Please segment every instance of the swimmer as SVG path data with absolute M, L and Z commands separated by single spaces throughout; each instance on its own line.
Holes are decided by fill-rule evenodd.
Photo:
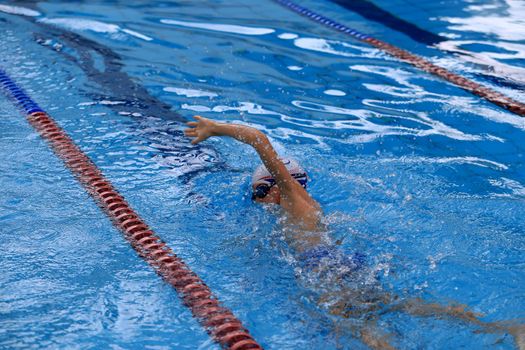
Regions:
M 197 144 L 213 136 L 228 136 L 253 147 L 259 155 L 263 164 L 256 170 L 252 179 L 253 200 L 259 203 L 280 205 L 284 210 L 287 223 L 299 228 L 292 233 L 289 240 L 296 250 L 300 252 L 315 247 L 321 243 L 322 235 L 318 234 L 322 214 L 320 206 L 310 195 L 306 190 L 307 176 L 303 169 L 295 161 L 281 159 L 264 133 L 254 128 L 236 124 L 219 123 L 199 116 L 195 116 L 196 121 L 186 123 L 191 128 L 185 129 L 185 135 L 193 138 L 191 144 Z M 302 237 L 293 237 L 303 231 Z
M 519 349 L 525 350 L 525 328 L 521 325 L 515 325 L 496 322 L 485 322 L 481 320 L 481 315 L 470 312 L 466 306 L 457 304 L 447 306 L 428 302 L 418 298 L 405 300 L 384 291 L 377 285 L 363 287 L 363 283 L 347 283 L 353 278 L 357 278 L 359 271 L 364 268 L 364 256 L 357 253 L 351 256 L 347 256 L 328 241 L 321 225 L 322 213 L 321 207 L 306 190 L 308 176 L 295 160 L 280 158 L 265 134 L 251 127 L 235 124 L 220 123 L 195 115 L 195 121 L 189 122 L 184 134 L 192 139 L 191 144 L 197 144 L 211 137 L 227 136 L 254 147 L 263 163 L 254 173 L 252 179 L 253 200 L 258 203 L 277 204 L 284 208 L 286 224 L 294 229 L 285 231 L 285 240 L 295 251 L 300 265 L 305 271 L 315 274 L 315 281 L 322 291 L 319 299 L 320 305 L 326 305 L 331 314 L 341 317 L 364 320 L 350 326 L 350 330 L 372 349 L 395 349 L 388 341 L 388 337 L 375 327 L 379 318 L 387 312 L 402 312 L 419 317 L 448 318 L 478 326 L 483 332 L 498 333 L 511 333 L 514 337 Z

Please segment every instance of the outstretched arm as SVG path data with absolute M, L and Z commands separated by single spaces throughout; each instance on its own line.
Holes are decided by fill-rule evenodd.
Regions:
M 186 124 L 192 128 L 185 129 L 185 135 L 192 137 L 196 137 L 192 140 L 192 144 L 196 144 L 212 136 L 228 136 L 251 146 L 256 150 L 265 166 L 276 181 L 283 197 L 290 197 L 293 192 L 303 192 L 307 195 L 306 191 L 294 180 L 281 160 L 265 134 L 254 128 L 236 124 L 231 124 L 219 123 L 199 116 L 195 116 L 196 122 L 189 122 Z
M 253 147 L 259 155 L 263 163 L 275 180 L 280 192 L 281 200 L 280 204 L 290 215 L 293 220 L 307 230 L 316 230 L 320 217 L 320 208 L 316 201 L 312 199 L 308 193 L 290 174 L 276 152 L 265 134 L 258 130 L 250 127 L 236 124 L 231 124 L 219 123 L 199 116 L 195 116 L 196 121 L 188 122 L 189 128 L 185 130 L 185 136 L 193 137 L 192 144 L 196 144 L 205 140 L 213 136 L 228 136 Z M 315 245 L 319 242 L 319 237 L 306 239 Z M 306 241 L 303 236 L 302 241 Z

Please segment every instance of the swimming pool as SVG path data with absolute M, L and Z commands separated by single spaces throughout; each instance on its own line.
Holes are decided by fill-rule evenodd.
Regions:
M 243 122 L 266 131 L 281 152 L 297 159 L 310 171 L 310 192 L 322 205 L 332 234 L 346 252 L 362 251 L 384 288 L 405 298 L 418 297 L 442 303 L 457 301 L 487 315 L 486 320 L 512 320 L 524 317 L 523 207 L 525 174 L 523 137 L 525 120 L 366 45 L 298 16 L 273 2 L 219 1 L 206 3 L 180 2 L 86 3 L 43 2 L 22 7 L 0 7 L 1 65 L 74 139 L 153 228 L 196 271 L 266 349 L 367 349 L 347 328 L 354 320 L 335 318 L 317 305 L 310 289 L 296 277 L 298 268 L 284 241 L 276 215 L 250 202 L 249 178 L 258 161 L 255 153 L 226 139 L 191 147 L 182 135 L 182 121 L 197 113 L 217 120 Z M 0 348 L 137 348 L 218 349 L 176 295 L 136 254 L 7 98 L 2 97 L 0 150 L 2 259 Z M 523 102 L 524 8 L 518 1 L 494 2 L 412 3 L 408 1 L 375 1 L 380 8 L 444 39 L 436 45 L 450 51 L 468 50 L 475 54 L 457 56 L 429 47 L 399 31 L 329 1 L 300 3 L 331 18 L 420 55 Z M 398 348 L 470 348 L 513 349 L 510 335 L 472 334 L 477 328 L 455 322 L 411 317 L 391 311 L 379 323 Z

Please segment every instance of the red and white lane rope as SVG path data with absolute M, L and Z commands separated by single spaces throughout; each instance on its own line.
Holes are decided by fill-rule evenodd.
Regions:
M 33 101 L 5 72 L 0 69 L 0 85 L 25 111 L 29 122 L 49 144 L 57 156 L 62 159 L 67 168 L 73 173 L 86 190 L 100 206 L 113 222 L 115 226 L 121 230 L 127 240 L 140 256 L 149 263 L 164 280 L 175 288 L 186 305 L 214 339 L 218 343 L 225 349 L 236 350 L 256 350 L 262 348 L 254 339 L 248 331 L 229 309 L 222 305 L 212 293 L 210 289 L 151 229 L 138 214 L 130 206 L 87 155 L 80 149 L 60 126 Z

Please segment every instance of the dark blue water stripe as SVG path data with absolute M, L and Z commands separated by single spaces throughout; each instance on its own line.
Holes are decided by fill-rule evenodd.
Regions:
M 26 114 L 31 114 L 37 112 L 44 112 L 44 110 L 39 107 L 37 103 L 30 98 L 7 74 L 4 70 L 0 68 L 0 86 L 4 88 L 12 98 L 16 100 L 17 104 L 24 110 Z
M 329 0 L 331 1 L 351 11 L 352 11 L 369 20 L 374 21 L 394 30 L 402 33 L 420 43 L 431 46 L 447 40 L 447 39 L 417 26 L 396 16 L 389 12 L 379 7 L 372 2 L 367 0 Z
M 278 3 L 301 15 L 302 15 L 322 24 L 333 28 L 338 31 L 343 32 L 356 38 L 356 39 L 363 40 L 369 38 L 369 36 L 345 25 L 330 19 L 312 11 L 308 9 L 298 5 L 291 1 L 285 0 L 274 0 Z

